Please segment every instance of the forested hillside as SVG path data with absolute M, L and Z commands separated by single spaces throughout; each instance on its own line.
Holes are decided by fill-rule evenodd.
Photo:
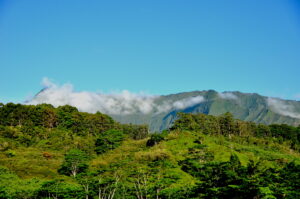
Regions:
M 208 198 L 300 198 L 300 127 L 278 124 L 266 125 L 234 119 L 233 114 L 227 113 L 218 116 L 195 114 L 179 113 L 176 120 L 171 128 L 160 133 L 149 133 L 147 125 L 120 124 L 107 115 L 98 112 L 94 114 L 80 112 L 74 107 L 68 105 L 55 108 L 49 104 L 34 105 L 0 104 L 0 198 L 89 198 L 110 199 L 117 198 L 134 199 L 159 198 L 163 199 Z

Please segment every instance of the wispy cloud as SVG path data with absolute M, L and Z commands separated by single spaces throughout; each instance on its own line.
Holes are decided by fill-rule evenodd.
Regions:
M 52 81 L 45 77 L 42 82 L 45 89 L 33 98 L 26 103 L 30 104 L 34 104 L 48 103 L 54 106 L 61 106 L 66 104 L 77 107 L 81 111 L 94 113 L 98 111 L 108 114 L 116 114 L 123 115 L 135 113 L 139 112 L 145 114 L 153 112 L 157 113 L 166 112 L 172 109 L 183 109 L 187 107 L 192 106 L 196 104 L 204 101 L 204 97 L 200 96 L 185 98 L 177 101 L 163 102 L 163 104 L 157 104 L 156 100 L 159 96 L 150 95 L 146 95 L 142 93 L 132 93 L 126 90 L 116 93 L 99 93 L 83 91 L 82 92 L 78 92 L 73 89 L 73 85 L 69 84 L 60 85 L 56 84 Z
M 202 102 L 205 101 L 204 97 L 202 96 L 195 96 L 197 97 L 192 97 L 181 99 L 183 100 L 176 101 L 173 103 L 173 107 L 177 109 L 183 109 L 188 107 L 193 106 Z
M 200 96 L 189 97 L 174 101 L 170 101 L 170 100 L 162 102 L 162 104 L 156 105 L 154 106 L 156 110 L 155 112 L 158 114 L 161 113 L 167 112 L 171 110 L 181 110 L 195 105 L 205 101 L 204 97 L 199 95 Z
M 297 94 L 294 96 L 296 100 L 300 100 L 300 93 L 298 94 Z
M 300 113 L 297 113 L 292 105 L 290 105 L 283 101 L 279 99 L 272 98 L 268 98 L 267 101 L 268 104 L 271 109 L 275 112 L 282 115 L 300 119 Z
M 218 93 L 218 96 L 223 99 L 236 100 L 239 98 L 234 94 L 230 92 L 224 92 L 222 93 Z

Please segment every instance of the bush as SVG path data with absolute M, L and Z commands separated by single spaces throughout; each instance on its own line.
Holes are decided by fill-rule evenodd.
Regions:
M 156 133 L 154 134 L 152 134 L 150 138 L 147 142 L 146 145 L 149 147 L 153 146 L 164 140 L 164 136 L 162 134 Z

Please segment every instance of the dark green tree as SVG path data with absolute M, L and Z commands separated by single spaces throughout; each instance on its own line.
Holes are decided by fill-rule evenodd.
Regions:
M 96 147 L 95 151 L 99 154 L 105 153 L 106 152 L 110 150 L 112 150 L 116 148 L 120 145 L 124 138 L 124 135 L 122 131 L 111 129 L 113 130 L 109 130 L 100 134 L 96 141 L 95 145 Z
M 74 114 L 78 112 L 78 109 L 74 107 L 67 105 L 63 105 L 65 106 L 59 106 L 57 109 L 58 125 L 61 127 L 67 128 L 71 128 L 74 124 L 73 115 Z
M 237 126 L 234 119 L 232 114 L 228 112 L 224 114 L 219 117 L 219 121 L 221 134 L 226 135 L 236 134 L 237 132 Z

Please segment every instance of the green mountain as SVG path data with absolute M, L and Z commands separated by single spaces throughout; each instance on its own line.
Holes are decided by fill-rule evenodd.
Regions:
M 258 94 L 252 94 L 237 92 L 229 92 L 219 93 L 213 90 L 207 91 L 198 91 L 175 94 L 158 97 L 155 101 L 157 109 L 148 114 L 138 113 L 129 114 L 125 117 L 122 115 L 110 114 L 115 119 L 123 123 L 144 124 L 149 124 L 151 131 L 160 131 L 169 128 L 177 118 L 177 112 L 194 113 L 202 113 L 217 116 L 229 112 L 233 114 L 236 119 L 247 121 L 251 121 L 264 124 L 283 123 L 296 126 L 300 124 L 300 101 L 284 100 L 265 97 Z M 204 99 L 201 100 L 185 104 L 184 103 L 200 96 Z M 182 106 L 171 106 L 173 105 L 182 102 Z M 164 106 L 170 105 L 169 109 Z M 160 112 L 159 108 L 163 109 Z
M 60 87 L 54 86 L 42 90 L 28 103 L 33 105 L 45 103 L 54 105 L 56 107 L 68 104 L 69 105 L 77 107 L 79 111 L 94 113 L 98 111 L 109 115 L 114 119 L 122 123 L 143 124 L 149 124 L 151 131 L 161 131 L 170 127 L 177 118 L 177 112 L 194 113 L 203 113 L 216 116 L 228 112 L 232 113 L 236 119 L 247 121 L 251 121 L 264 124 L 283 123 L 296 126 L 300 124 L 300 101 L 284 100 L 277 98 L 272 98 L 253 93 L 229 92 L 220 93 L 213 90 L 188 92 L 181 93 L 162 96 L 152 96 L 133 94 L 127 91 L 116 94 L 106 94 L 86 92 L 74 92 L 71 87 L 65 86 Z

